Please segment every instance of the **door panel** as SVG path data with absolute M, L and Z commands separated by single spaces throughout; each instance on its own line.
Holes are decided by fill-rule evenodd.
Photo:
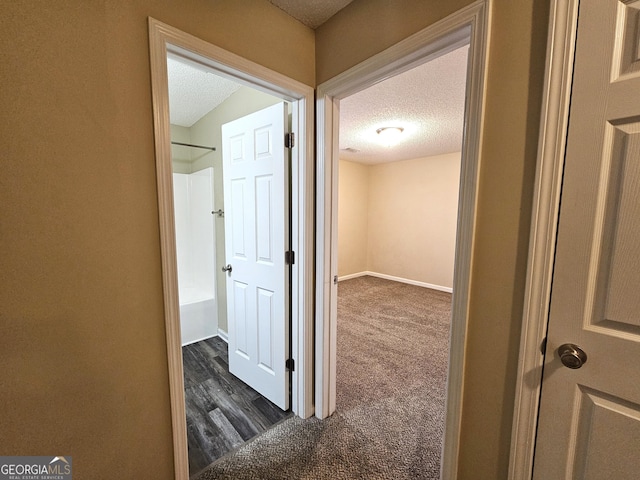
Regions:
M 285 263 L 285 252 L 288 247 L 289 205 L 288 198 L 288 161 L 284 144 L 285 127 L 287 119 L 286 104 L 280 103 L 222 126 L 223 152 L 223 165 L 227 264 L 231 266 L 227 279 L 229 352 L 229 368 L 232 373 L 284 410 L 289 408 L 289 373 L 285 366 L 289 351 L 288 267 Z
M 231 221 L 231 238 L 225 241 L 225 248 L 229 249 L 233 258 L 239 258 L 246 259 L 246 254 L 245 225 L 244 212 L 247 211 L 246 204 L 246 189 L 245 187 L 246 179 L 233 179 L 230 183 L 231 197 L 230 208 L 227 207 L 227 216 Z
M 248 285 L 238 281 L 232 280 L 231 283 L 233 290 L 231 298 L 233 302 L 227 302 L 232 304 L 234 316 L 233 317 L 233 329 L 229 333 L 233 332 L 235 335 L 233 338 L 234 347 L 233 352 L 244 357 L 245 359 L 249 359 L 249 349 L 248 332 L 250 328 L 247 317 L 248 304 L 247 293 Z
M 637 447 L 640 440 L 640 411 L 637 406 L 619 398 L 581 386 L 576 392 L 575 403 L 577 407 L 576 432 L 569 451 L 573 451 L 571 462 L 567 467 L 567 478 L 592 479 L 617 479 L 634 478 L 640 468 L 640 458 L 637 454 Z
M 609 198 L 610 206 L 604 220 L 612 223 L 611 227 L 604 229 L 603 247 L 610 246 L 610 255 L 604 256 L 602 268 L 606 284 L 603 290 L 603 301 L 604 314 L 597 316 L 611 323 L 611 328 L 625 330 L 631 327 L 638 335 L 640 304 L 640 298 L 637 287 L 640 283 L 640 257 L 637 246 L 640 238 L 640 224 L 634 220 L 640 217 L 640 162 L 637 157 L 633 158 L 633 152 L 640 152 L 640 121 L 612 126 L 611 157 L 611 185 Z
M 273 236 L 272 201 L 274 193 L 272 188 L 273 180 L 272 175 L 266 176 L 256 177 L 256 215 L 257 259 L 258 263 L 273 266 L 273 254 L 272 250 Z
M 274 310 L 274 292 L 259 287 L 257 291 L 258 297 L 258 309 L 257 313 L 258 327 L 258 365 L 271 374 L 274 374 L 274 366 L 273 338 L 274 320 L 273 316 Z
M 640 294 L 640 88 L 639 1 L 601 0 L 581 0 L 578 21 L 578 32 L 558 236 L 534 468 L 534 479 L 564 478 L 617 479 L 637 478 L 639 465 L 635 451 L 640 441 Z M 566 343 L 578 344 L 587 354 L 587 362 L 578 370 L 564 367 L 557 348 Z

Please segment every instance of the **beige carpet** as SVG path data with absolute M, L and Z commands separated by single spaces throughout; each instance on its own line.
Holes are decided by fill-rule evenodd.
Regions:
M 222 479 L 320 479 L 324 480 L 353 479 L 439 479 L 441 446 L 444 422 L 451 294 L 370 277 L 361 277 L 339 283 L 337 375 L 337 412 L 326 420 L 290 418 L 213 464 L 195 478 L 199 480 Z

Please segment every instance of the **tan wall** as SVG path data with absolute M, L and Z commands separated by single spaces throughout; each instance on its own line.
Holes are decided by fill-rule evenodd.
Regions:
M 368 271 L 448 288 L 453 287 L 453 275 L 460 164 L 460 152 L 430 157 L 372 165 L 365 165 L 344 160 L 340 161 L 339 176 L 338 275 L 344 276 Z
M 0 49 L 2 56 L 0 101 L 3 171 L 0 181 L 0 364 L 0 409 L 3 413 L 0 430 L 0 450 L 3 455 L 64 454 L 74 457 L 74 479 L 173 479 L 173 459 L 162 286 L 151 97 L 147 16 L 151 16 L 311 86 L 314 82 L 314 33 L 266 1 L 190 0 L 179 2 L 164 0 L 69 0 L 62 2 L 35 0 L 27 2 L 4 2 L 0 22 Z
M 336 15 L 316 30 L 316 80 L 318 85 L 329 79 L 430 25 L 473 2 L 471 0 L 355 0 Z M 534 0 L 525 0 L 530 3 Z
M 482 144 L 478 210 L 466 355 L 459 479 L 507 479 L 516 372 L 521 323 L 537 142 L 538 137 L 549 6 L 548 0 L 493 0 L 485 121 Z M 471 2 L 467 0 L 356 0 L 316 31 L 317 83 L 329 79 Z
M 314 33 L 264 1 L 200 0 L 79 1 L 5 2 L 0 23 L 0 49 L 3 53 L 3 67 L 0 71 L 0 128 L 5 162 L 0 184 L 0 269 L 3 278 L 0 293 L 0 369 L 3 373 L 0 406 L 5 414 L 0 431 L 0 446 L 4 455 L 65 451 L 77 460 L 76 478 L 173 478 L 173 474 L 156 194 L 147 29 L 149 15 L 309 85 L 328 79 L 472 2 L 468 0 L 357 0 L 316 32 L 314 52 Z M 471 302 L 459 479 L 506 478 L 527 251 L 548 15 L 548 0 L 493 0 L 493 17 Z
M 367 270 L 375 272 L 452 289 L 455 246 L 460 164 L 460 153 L 443 155 L 371 166 L 369 205 L 369 221 L 367 257 Z
M 367 271 L 367 259 L 369 200 L 369 180 L 370 166 L 344 160 L 340 160 L 339 167 L 338 250 L 338 275 L 343 276 Z

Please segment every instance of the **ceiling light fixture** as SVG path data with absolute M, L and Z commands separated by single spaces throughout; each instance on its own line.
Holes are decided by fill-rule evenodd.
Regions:
M 379 136 L 380 141 L 386 146 L 390 146 L 394 145 L 400 141 L 401 135 L 405 128 L 399 127 L 383 127 L 376 130 L 376 132 Z

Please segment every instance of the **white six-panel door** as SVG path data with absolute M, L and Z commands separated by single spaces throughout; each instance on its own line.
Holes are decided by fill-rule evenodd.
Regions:
M 576 53 L 556 258 L 554 272 L 539 421 L 534 461 L 534 479 L 640 479 L 640 4 L 640 0 L 582 0 L 580 4 Z M 573 344 L 586 354 L 586 363 L 579 352 L 565 351 L 565 362 L 560 359 L 564 344 Z
M 289 373 L 285 366 L 289 353 L 288 266 L 284 264 L 288 241 L 288 162 L 284 144 L 285 126 L 287 122 L 286 103 L 280 103 L 222 126 L 226 264 L 232 268 L 227 273 L 227 299 L 229 354 L 229 368 L 232 373 L 284 410 L 289 409 Z

